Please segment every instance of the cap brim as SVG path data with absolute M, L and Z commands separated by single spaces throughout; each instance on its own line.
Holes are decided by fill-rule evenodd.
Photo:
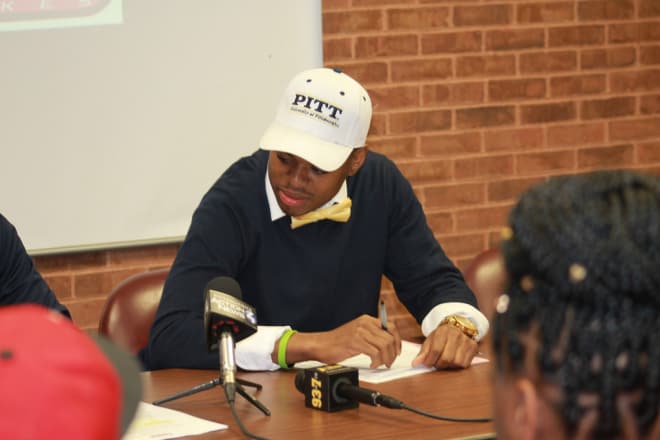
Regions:
M 122 404 L 120 424 L 120 432 L 122 435 L 126 432 L 132 421 L 135 415 L 138 405 L 142 398 L 141 367 L 137 359 L 101 335 L 96 334 L 91 336 L 98 346 L 104 353 L 114 367 L 120 379 L 122 390 Z
M 330 172 L 335 171 L 347 160 L 353 149 L 352 147 L 346 146 L 324 141 L 316 137 L 299 130 L 281 124 L 277 122 L 273 122 L 262 136 L 259 147 L 265 150 L 280 151 L 298 156 L 322 170 Z

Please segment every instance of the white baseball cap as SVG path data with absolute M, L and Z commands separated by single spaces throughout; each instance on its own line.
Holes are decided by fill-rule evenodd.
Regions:
M 298 74 L 291 80 L 282 97 L 274 120 L 265 132 L 260 141 L 260 147 L 265 150 L 281 151 L 298 156 L 325 171 L 334 171 L 344 163 L 353 149 L 365 146 L 372 115 L 372 104 L 367 91 L 354 79 L 337 69 L 317 68 L 304 71 Z

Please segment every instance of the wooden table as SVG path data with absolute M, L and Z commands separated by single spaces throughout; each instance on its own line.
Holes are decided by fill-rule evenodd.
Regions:
M 451 422 L 432 419 L 406 410 L 397 410 L 360 404 L 359 408 L 330 413 L 307 408 L 304 403 L 304 397 L 294 386 L 295 371 L 251 373 L 240 372 L 237 377 L 262 384 L 263 390 L 246 389 L 271 410 L 271 416 L 266 416 L 240 395 L 236 396 L 236 410 L 243 424 L 252 433 L 272 440 L 283 439 L 372 439 L 376 440 L 435 439 L 450 439 L 472 436 L 484 436 L 495 431 L 492 422 L 482 423 Z M 399 399 L 411 407 L 438 415 L 469 418 L 492 416 L 491 364 L 479 364 L 465 370 L 432 372 L 379 384 L 365 383 L 361 385 Z M 228 425 L 229 429 L 194 437 L 196 439 L 245 439 L 230 411 L 221 385 L 162 405 L 166 407 Z M 218 377 L 218 371 L 171 369 L 143 373 L 144 400 L 150 402 L 196 386 Z

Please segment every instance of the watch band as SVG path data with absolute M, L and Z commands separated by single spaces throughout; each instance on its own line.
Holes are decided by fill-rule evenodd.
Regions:
M 440 325 L 446 324 L 451 325 L 457 328 L 463 332 L 467 336 L 472 339 L 476 341 L 478 337 L 478 331 L 475 325 L 472 321 L 465 317 L 458 315 L 449 315 L 441 321 Z

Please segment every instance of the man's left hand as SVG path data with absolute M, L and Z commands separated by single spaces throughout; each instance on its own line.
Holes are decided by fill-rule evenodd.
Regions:
M 476 341 L 466 335 L 457 327 L 445 324 L 439 326 L 432 332 L 427 337 L 423 343 L 419 353 L 412 363 L 413 366 L 423 365 L 440 369 L 457 368 L 467 368 L 478 351 L 478 345 Z

